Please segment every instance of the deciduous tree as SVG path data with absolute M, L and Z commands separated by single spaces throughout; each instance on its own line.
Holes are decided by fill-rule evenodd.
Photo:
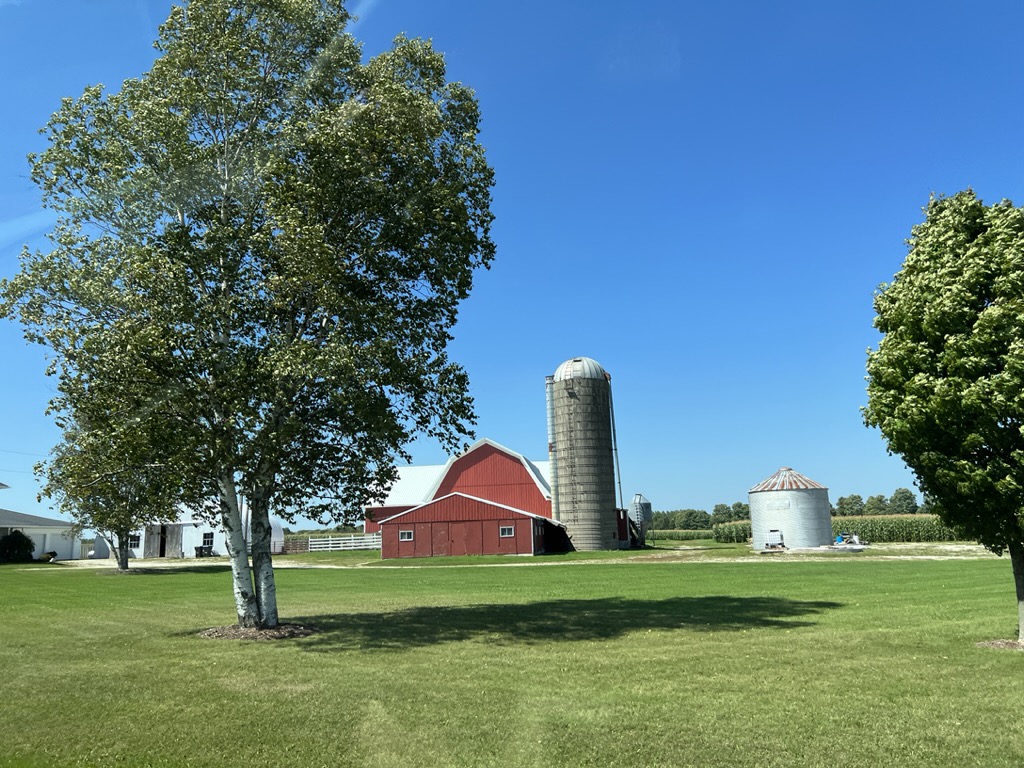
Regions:
M 919 506 L 915 495 L 910 489 L 904 488 L 897 488 L 888 501 L 888 513 L 896 515 L 899 514 L 914 514 L 918 512 Z
M 890 514 L 887 498 L 881 494 L 868 496 L 864 503 L 862 514 L 867 515 L 883 515 Z
M 397 37 L 391 49 L 364 62 L 359 44 L 344 30 L 349 17 L 340 0 L 193 0 L 173 10 L 156 41 L 160 55 L 149 72 L 109 94 L 98 85 L 63 103 L 44 131 L 50 146 L 30 162 L 46 204 L 61 215 L 47 252 L 23 254 L 21 272 L 3 288 L 2 313 L 20 316 L 28 337 L 52 348 L 59 396 L 53 407 L 71 417 L 86 404 L 130 420 L 137 405 L 160 426 L 149 460 L 181 472 L 176 482 L 197 514 L 213 512 L 226 531 L 239 624 L 270 627 L 279 622 L 270 549 L 270 514 L 342 519 L 387 489 L 410 438 L 423 433 L 456 450 L 470 434 L 473 416 L 465 372 L 446 355 L 459 302 L 471 291 L 474 270 L 491 262 L 494 249 L 489 236 L 491 172 L 478 139 L 479 108 L 470 89 L 446 79 L 444 58 L 426 42 Z M 248 504 L 252 530 L 243 530 L 242 507 Z
M 876 326 L 884 335 L 877 349 L 868 354 L 868 404 L 864 412 L 866 424 L 879 428 L 892 452 L 900 455 L 913 471 L 926 498 L 935 499 L 942 520 L 960 529 L 996 553 L 1010 553 L 1019 612 L 1018 639 L 1024 639 L 1024 318 L 1024 211 L 1007 201 L 987 206 L 969 189 L 950 197 L 934 197 L 925 209 L 925 221 L 913 228 L 905 261 L 892 282 L 881 287 L 875 296 Z
M 692 509 L 685 509 L 676 512 L 676 528 L 682 530 L 703 530 L 710 529 L 711 525 L 710 517 L 704 510 Z
M 858 494 L 850 494 L 850 495 L 838 498 L 836 505 L 836 516 L 856 516 L 864 514 L 864 502 L 862 497 Z
M 50 460 L 36 468 L 45 478 L 43 494 L 53 499 L 61 511 L 72 517 L 78 529 L 92 529 L 110 545 L 120 571 L 128 571 L 130 535 L 149 524 L 175 521 L 180 513 L 178 507 L 189 495 L 175 483 L 182 473 L 155 461 L 151 443 L 159 438 L 159 424 L 116 414 L 100 424 L 92 420 L 90 429 L 63 419 L 63 440 L 54 450 Z M 100 403 L 101 399 L 97 397 L 83 404 Z M 84 413 L 78 412 L 78 419 L 86 418 Z M 155 428 L 151 434 L 146 427 Z

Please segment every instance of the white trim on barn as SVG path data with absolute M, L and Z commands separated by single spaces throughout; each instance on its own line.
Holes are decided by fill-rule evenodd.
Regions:
M 550 523 L 558 527 L 565 528 L 564 523 L 539 515 L 486 499 L 459 492 L 453 492 L 442 497 L 428 501 L 408 510 L 393 515 L 380 521 L 380 526 L 396 519 L 416 512 L 422 509 L 439 503 L 449 498 L 460 497 L 472 500 L 519 515 Z

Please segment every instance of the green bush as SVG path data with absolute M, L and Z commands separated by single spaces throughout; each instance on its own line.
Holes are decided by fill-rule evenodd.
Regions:
M 735 521 L 715 524 L 712 529 L 713 537 L 716 542 L 723 543 L 746 543 L 751 537 L 751 522 L 748 520 Z
M 963 539 L 963 535 L 942 523 L 936 515 L 913 514 L 908 515 L 863 516 L 832 518 L 833 538 L 843 533 L 857 535 L 862 541 L 879 543 L 902 542 L 924 542 L 951 541 Z
M 31 562 L 35 544 L 31 538 L 20 531 L 15 530 L 0 539 L 0 562 Z
M 707 539 L 711 537 L 711 533 L 708 529 L 695 530 L 656 530 L 648 532 L 648 539 L 661 540 L 686 541 L 692 540 Z

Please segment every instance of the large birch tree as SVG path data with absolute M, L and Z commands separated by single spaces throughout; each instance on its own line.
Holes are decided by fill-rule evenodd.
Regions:
M 987 206 L 970 189 L 947 198 L 933 198 L 925 210 L 925 222 L 913 227 L 906 259 L 893 281 L 875 295 L 876 326 L 884 336 L 878 347 L 868 355 L 868 404 L 864 412 L 866 424 L 879 428 L 893 453 L 899 454 L 914 472 L 926 499 L 936 501 L 938 516 L 998 554 L 1010 553 L 1018 607 L 1018 639 L 1024 642 L 1024 211 L 1007 201 Z
M 193 0 L 172 10 L 155 43 L 160 54 L 150 71 L 110 94 L 98 85 L 64 101 L 44 130 L 49 148 L 29 160 L 46 205 L 60 213 L 49 251 L 23 253 L 20 273 L 2 286 L 1 312 L 20 318 L 28 338 L 51 348 L 58 393 L 52 408 L 81 426 L 80 409 L 156 429 L 148 462 L 172 473 L 193 513 L 215 515 L 226 531 L 238 620 L 242 626 L 273 626 L 279 623 L 270 549 L 270 514 L 343 519 L 393 482 L 395 461 L 415 434 L 433 436 L 449 449 L 465 443 L 473 418 L 465 371 L 446 356 L 459 303 L 471 290 L 474 270 L 489 263 L 495 250 L 489 236 L 492 174 L 478 140 L 479 107 L 471 90 L 446 78 L 444 58 L 427 42 L 398 37 L 390 49 L 364 62 L 360 45 L 345 30 L 349 16 L 340 0 Z

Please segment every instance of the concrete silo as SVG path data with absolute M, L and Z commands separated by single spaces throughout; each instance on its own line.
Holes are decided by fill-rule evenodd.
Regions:
M 547 381 L 549 438 L 549 457 L 551 461 L 552 515 L 564 525 L 576 550 L 599 550 L 620 548 L 616 504 L 611 407 L 610 376 L 595 359 L 576 357 L 563 363 Z
M 756 551 L 782 546 L 789 548 L 810 548 L 829 545 L 832 541 L 831 510 L 827 488 L 788 467 L 783 467 L 770 477 L 751 488 L 748 495 L 750 511 L 753 547 Z

